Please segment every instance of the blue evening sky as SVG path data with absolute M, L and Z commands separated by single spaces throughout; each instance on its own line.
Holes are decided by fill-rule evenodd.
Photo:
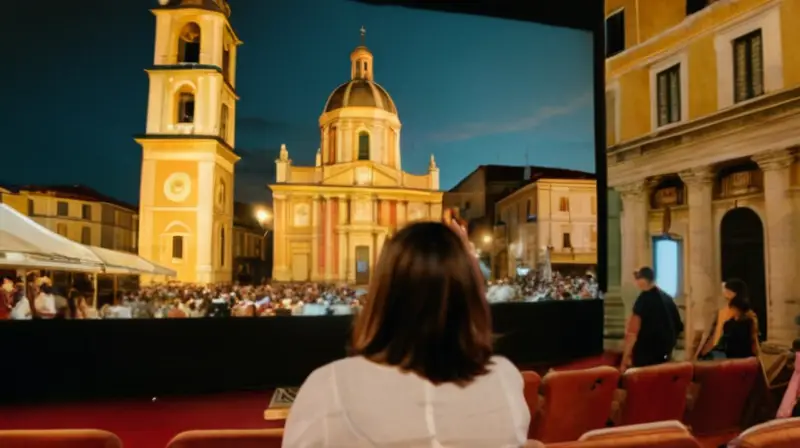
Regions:
M 367 27 L 367 45 L 375 56 L 375 79 L 393 96 L 403 125 L 401 140 L 404 170 L 424 174 L 432 152 L 440 166 L 442 188 L 447 190 L 480 164 L 539 165 L 594 171 L 592 84 L 592 39 L 589 33 L 507 20 L 358 4 L 347 0 L 232 0 L 232 24 L 244 42 L 239 53 L 237 91 L 241 97 L 237 113 L 237 150 L 244 157 L 237 167 L 236 199 L 261 202 L 269 198 L 265 185 L 274 181 L 274 160 L 281 143 L 286 144 L 295 163 L 312 163 L 319 141 L 317 121 L 330 91 L 349 79 L 349 53 L 359 42 L 359 27 Z M 19 184 L 85 184 L 126 201 L 138 202 L 141 151 L 131 136 L 144 131 L 148 80 L 143 70 L 152 63 L 154 19 L 148 10 L 156 0 L 86 0 L 52 3 L 54 14 L 43 20 L 36 2 L 12 2 L 6 31 L 16 34 L 7 67 L 12 78 L 4 96 L 6 112 L 14 112 L 4 121 L 4 169 L 0 182 Z

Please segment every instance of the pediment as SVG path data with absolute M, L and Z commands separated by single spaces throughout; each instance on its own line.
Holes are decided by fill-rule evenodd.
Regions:
M 351 186 L 355 185 L 362 186 L 391 187 L 397 187 L 401 185 L 401 180 L 400 172 L 391 168 L 372 162 L 352 162 L 354 163 L 340 164 L 325 167 L 322 181 L 322 185 L 339 186 Z

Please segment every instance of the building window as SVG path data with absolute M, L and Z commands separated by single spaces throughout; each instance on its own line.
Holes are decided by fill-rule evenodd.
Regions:
M 606 58 L 611 57 L 625 50 L 625 20 L 624 9 L 622 9 L 608 16 L 605 21 L 606 37 Z
M 194 123 L 195 103 L 195 96 L 192 92 L 182 91 L 178 93 L 177 108 L 177 123 Z
M 700 11 L 709 5 L 709 0 L 686 0 L 686 15 L 688 16 Z
M 561 197 L 559 200 L 559 211 L 562 212 L 568 212 L 570 207 L 569 201 L 569 197 Z
M 66 224 L 62 223 L 58 223 L 56 227 L 56 233 L 60 235 L 66 237 L 68 236 L 68 233 Z
M 83 204 L 82 207 L 81 211 L 81 215 L 83 220 L 92 220 L 91 205 L 87 204 Z
M 532 202 L 529 198 L 526 202 L 526 218 L 530 218 L 532 213 Z
M 597 198 L 596 196 L 592 196 L 591 199 L 591 213 L 592 215 L 596 215 L 597 213 Z
M 680 63 L 673 66 L 660 72 L 656 75 L 657 99 L 658 126 L 662 126 L 673 123 L 679 122 L 681 118 Z
M 370 160 L 370 142 L 369 135 L 366 131 L 361 131 L 358 136 L 358 160 Z
M 223 140 L 227 140 L 227 133 L 229 117 L 229 109 L 226 103 L 221 106 L 220 124 L 219 131 L 219 135 Z
M 231 44 L 226 44 L 228 45 L 224 45 L 223 52 L 223 64 L 222 68 L 223 72 L 223 77 L 225 81 L 230 82 L 230 70 L 231 52 L 230 50 Z
M 221 227 L 220 232 L 220 266 L 224 267 L 225 265 L 225 229 Z
M 562 246 L 564 249 L 568 249 L 572 248 L 571 239 L 571 234 L 567 232 L 566 232 L 562 234 Z
M 61 201 L 57 202 L 57 215 L 60 216 L 68 216 L 69 214 L 69 204 L 66 202 Z
M 183 249 L 184 237 L 179 235 L 172 236 L 172 259 L 183 260 Z
M 35 204 L 33 199 L 28 199 L 28 215 L 30 216 L 34 216 L 35 214 Z
M 734 58 L 734 101 L 738 102 L 747 100 L 764 94 L 762 34 L 760 29 L 738 38 L 734 40 L 733 44 Z
M 178 41 L 178 63 L 200 63 L 201 32 L 200 26 L 197 23 L 191 22 L 185 25 L 181 30 Z
M 254 243 L 254 256 L 258 258 L 262 258 L 262 240 L 259 238 L 255 238 Z
M 336 154 L 337 148 L 337 131 L 336 126 L 331 126 L 329 131 L 328 140 L 328 157 L 327 162 L 332 164 L 336 162 L 337 158 Z
M 91 245 L 92 243 L 91 232 L 91 228 L 87 226 L 84 226 L 81 231 L 81 243 L 85 245 Z
M 597 243 L 597 228 L 593 226 L 590 233 L 590 242 L 591 242 L 593 246 Z

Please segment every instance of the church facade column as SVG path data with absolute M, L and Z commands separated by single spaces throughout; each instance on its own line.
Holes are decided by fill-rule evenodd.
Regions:
M 288 261 L 286 258 L 286 230 L 289 224 L 289 219 L 286 212 L 286 197 L 282 195 L 273 195 L 273 249 L 273 259 L 274 271 L 273 276 L 280 281 L 288 280 Z
M 314 196 L 312 200 L 311 212 L 312 222 L 311 221 L 312 227 L 311 232 L 312 232 L 311 255 L 311 271 L 310 276 L 312 281 L 319 279 L 319 268 L 318 270 L 320 253 L 319 248 L 320 226 L 320 201 L 318 196 Z
M 330 281 L 332 279 L 334 262 L 333 255 L 334 240 L 335 236 L 333 230 L 335 226 L 333 222 L 332 222 L 337 213 L 334 210 L 334 200 L 330 197 L 324 197 L 325 228 L 323 230 L 325 233 L 325 252 L 324 277 L 326 281 Z
M 347 243 L 347 231 L 345 228 L 348 223 L 347 208 L 347 204 L 348 198 L 345 196 L 340 196 L 338 202 L 339 211 L 338 216 L 338 222 L 339 228 L 338 232 L 339 244 L 339 250 L 337 263 L 339 267 L 338 272 L 337 279 L 347 279 L 347 269 L 350 249 Z
M 407 222 L 408 200 L 401 200 L 397 202 L 397 224 L 398 228 L 403 227 Z
M 793 237 L 796 232 L 793 202 L 789 197 L 790 179 L 790 169 L 795 157 L 787 150 L 774 150 L 756 155 L 753 159 L 763 171 L 764 181 L 764 200 L 766 215 L 766 243 L 768 298 L 768 322 L 759 322 L 761 326 L 767 325 L 769 341 L 785 345 L 791 345 L 797 333 L 794 321 L 798 311 L 794 302 L 797 292 L 794 280 L 796 268 Z
M 622 298 L 625 303 L 627 310 L 631 309 L 638 292 L 634 283 L 633 272 L 643 266 L 651 265 L 648 255 L 649 251 L 648 210 L 648 192 L 644 180 L 637 182 L 620 186 L 613 188 L 619 193 L 622 200 L 622 214 L 621 232 L 622 236 L 621 253 L 622 262 L 621 291 Z
M 717 300 L 719 289 L 715 284 L 715 265 L 714 260 L 716 235 L 714 227 L 712 202 L 715 173 L 710 167 L 700 167 L 684 171 L 679 174 L 687 189 L 688 203 L 688 237 L 686 242 L 688 258 L 688 280 L 684 289 L 688 294 L 688 298 L 685 302 L 685 329 L 686 353 L 692 355 L 696 348 L 693 344 L 698 334 L 702 334 L 710 324 L 718 307 Z
M 349 162 L 355 160 L 355 154 L 353 153 L 353 149 L 355 142 L 353 132 L 354 134 L 354 128 L 352 123 L 348 120 L 343 120 L 341 127 L 341 146 L 342 158 L 338 159 L 341 162 Z

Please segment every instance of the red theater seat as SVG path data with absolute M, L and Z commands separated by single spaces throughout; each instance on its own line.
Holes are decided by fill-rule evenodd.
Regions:
M 736 436 L 741 430 L 740 426 L 747 401 L 761 372 L 761 367 L 757 358 L 704 362 L 694 363 L 694 382 L 698 384 L 699 390 L 693 404 L 686 412 L 685 421 L 695 435 L 707 446 L 724 443 Z
M 677 421 L 660 422 L 610 428 L 591 431 L 583 435 L 578 441 L 552 444 L 547 444 L 546 448 L 639 448 L 643 447 L 666 448 L 700 448 L 701 446 L 684 425 Z
M 754 426 L 745 431 L 736 439 L 729 444 L 729 447 L 742 448 L 795 448 L 800 447 L 800 418 L 791 418 L 793 419 L 775 420 Z
M 576 371 L 550 372 L 543 378 L 541 387 L 543 396 L 536 416 L 532 416 L 532 428 L 530 438 L 549 443 L 576 440 L 585 432 L 605 426 L 609 416 L 614 395 L 619 379 L 619 371 L 611 367 L 603 366 L 590 369 Z
M 620 385 L 624 392 L 619 414 L 615 421 L 616 425 L 633 425 L 653 422 L 674 420 L 680 421 L 685 413 L 687 392 L 693 376 L 693 365 L 687 361 L 678 363 L 670 363 L 649 367 L 628 369 L 622 377 Z
M 264 429 L 262 430 L 203 430 L 189 431 L 179 434 L 168 443 L 167 448 L 281 448 L 283 433 L 283 429 Z
M 536 414 L 539 403 L 539 389 L 541 382 L 541 377 L 536 372 L 530 371 L 523 371 L 521 372 L 524 382 L 524 396 L 532 419 Z M 533 425 L 531 424 L 529 431 L 529 437 L 532 437 L 532 431 Z
M 0 430 L 0 447 L 5 448 L 121 448 L 122 444 L 119 438 L 110 432 L 91 429 L 60 429 L 58 430 Z

